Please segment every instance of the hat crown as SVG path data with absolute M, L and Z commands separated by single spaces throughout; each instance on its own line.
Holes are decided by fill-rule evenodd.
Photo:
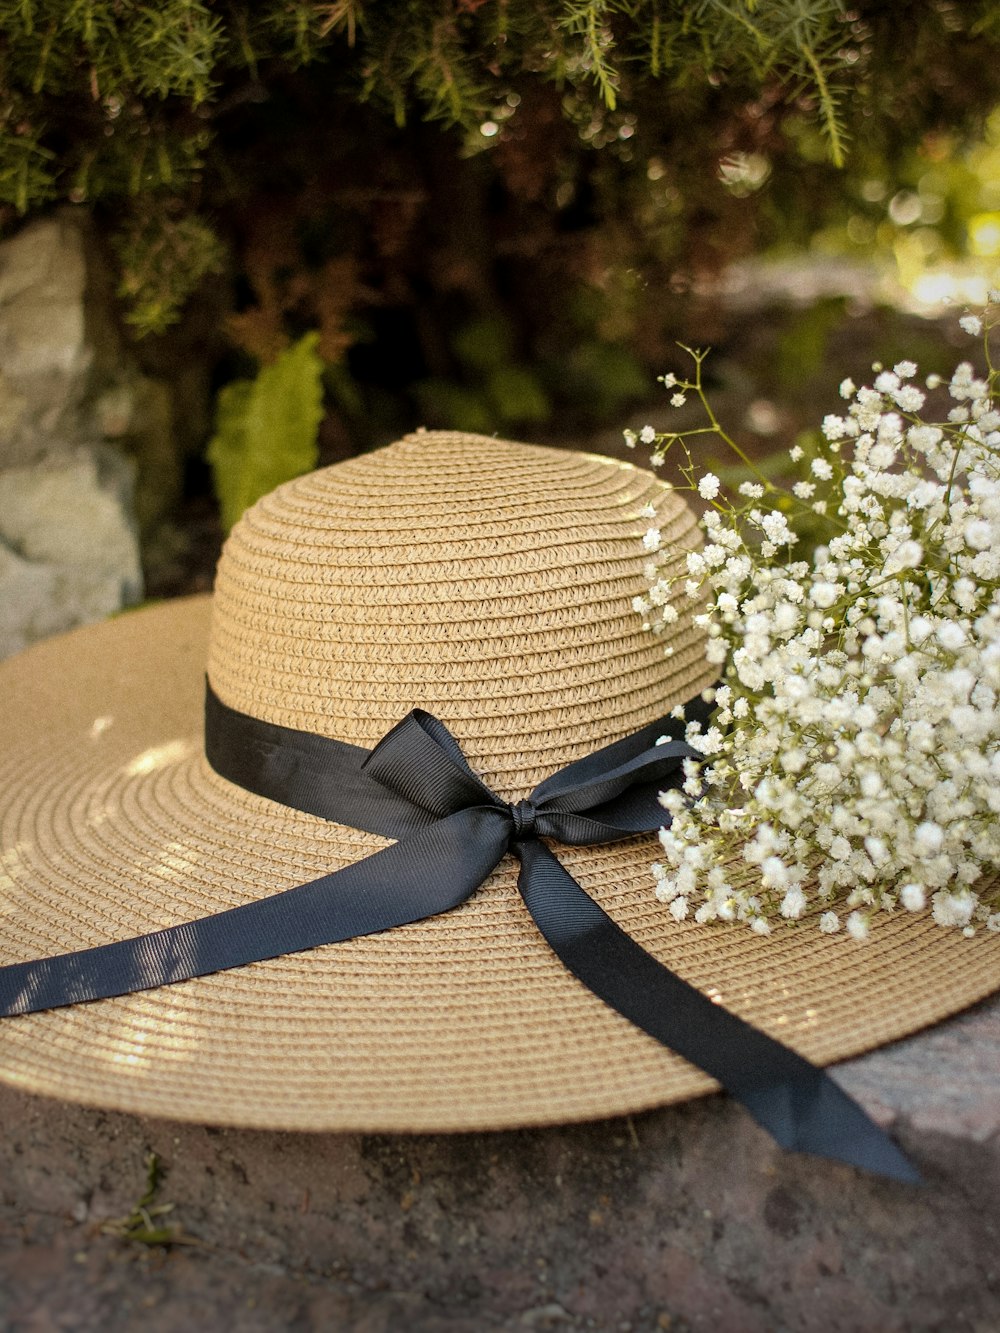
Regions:
M 646 589 L 642 535 L 655 522 L 682 570 L 686 552 L 699 544 L 696 518 L 677 495 L 645 470 L 594 455 L 453 433 L 421 432 L 388 447 L 297 478 L 260 500 L 237 522 L 225 546 L 217 573 L 208 669 L 213 688 L 226 704 L 265 720 L 370 748 L 414 706 L 435 714 L 451 728 L 476 771 L 505 799 L 513 799 L 558 767 L 653 720 L 708 685 L 716 673 L 705 661 L 704 636 L 686 610 L 673 628 L 672 654 L 643 626 L 631 600 Z

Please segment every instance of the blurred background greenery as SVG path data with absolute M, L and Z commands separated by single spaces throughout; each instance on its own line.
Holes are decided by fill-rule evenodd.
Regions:
M 718 349 L 708 367 L 731 427 L 763 453 L 819 421 L 842 374 L 864 375 L 872 355 L 917 357 L 926 371 L 948 369 L 948 338 L 935 323 L 948 309 L 982 300 L 1000 265 L 1000 16 L 995 1 L 685 0 L 230 0 L 0 0 L 0 235 L 54 209 L 85 214 L 118 292 L 121 325 L 145 373 L 184 384 L 188 415 L 204 426 L 179 433 L 183 481 L 175 507 L 181 527 L 216 489 L 228 523 L 260 482 L 378 445 L 418 424 L 617 449 L 622 426 L 645 420 L 656 401 L 655 376 L 677 364 L 676 339 Z M 311 405 L 301 413 L 277 410 L 292 400 Z

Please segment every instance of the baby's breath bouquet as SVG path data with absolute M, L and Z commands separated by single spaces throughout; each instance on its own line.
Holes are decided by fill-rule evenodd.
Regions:
M 650 591 L 634 603 L 653 632 L 676 620 L 679 599 L 708 601 L 698 618 L 709 634 L 709 655 L 721 670 L 711 725 L 688 724 L 688 737 L 705 762 L 688 761 L 685 788 L 660 797 L 673 820 L 661 833 L 664 861 L 653 866 L 657 894 L 677 919 L 741 921 L 765 935 L 776 918 L 816 917 L 821 931 L 865 938 L 877 911 L 932 909 L 934 921 L 970 934 L 1000 926 L 1000 676 L 1000 413 L 988 334 L 1000 322 L 999 291 L 983 314 L 963 317 L 963 330 L 984 340 L 985 373 L 963 361 L 946 384 L 932 375 L 922 388 L 911 360 L 875 370 L 872 387 L 839 386 L 847 410 L 825 418 L 815 449 L 792 448 L 790 460 L 800 479 L 782 487 L 758 471 L 716 420 L 702 385 L 703 352 L 693 352 L 693 378 L 663 377 L 676 407 L 693 394 L 704 404 L 708 424 L 695 431 L 625 433 L 628 444 L 648 443 L 656 465 L 675 446 L 686 452 L 686 484 L 710 504 L 703 520 L 707 544 L 688 558 L 686 576 L 668 577 L 657 529 L 645 533 Z M 749 476 L 730 495 L 713 472 L 699 473 L 688 450 L 691 434 L 715 434 L 738 454 Z M 800 535 L 821 523 L 826 535 L 809 558 L 799 557 Z M 928 410 L 937 397 L 946 400 L 939 414 Z

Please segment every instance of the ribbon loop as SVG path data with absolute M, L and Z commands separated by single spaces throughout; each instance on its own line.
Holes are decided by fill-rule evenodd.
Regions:
M 413 710 L 381 739 L 361 766 L 364 775 L 436 818 L 442 818 L 464 807 L 483 804 L 504 805 L 472 772 L 458 744 L 443 722 L 422 710 Z
M 660 744 L 653 744 L 623 761 L 605 751 L 599 751 L 558 771 L 537 786 L 532 796 L 543 801 L 547 810 L 565 812 L 579 812 L 606 804 L 644 784 L 655 784 L 657 791 L 676 784 L 676 778 L 682 771 L 685 758 L 700 761 L 703 757 L 686 742 L 681 740 L 668 740 Z M 656 818 L 662 823 L 662 813 Z M 608 747 L 609 752 L 618 747 Z

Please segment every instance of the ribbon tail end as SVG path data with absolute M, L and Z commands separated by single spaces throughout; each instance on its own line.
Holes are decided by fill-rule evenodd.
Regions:
M 811 1086 L 797 1087 L 780 1084 L 744 1093 L 741 1098 L 759 1124 L 768 1131 L 780 1146 L 841 1162 L 881 1177 L 913 1185 L 924 1184 L 921 1174 L 890 1136 L 873 1121 L 862 1108 L 827 1075 L 817 1069 L 818 1076 Z
M 924 1185 L 924 1178 L 910 1160 L 885 1132 L 868 1122 L 859 1134 L 849 1140 L 828 1141 L 817 1143 L 804 1142 L 798 1145 L 799 1150 L 847 1164 L 878 1176 L 911 1185 Z

